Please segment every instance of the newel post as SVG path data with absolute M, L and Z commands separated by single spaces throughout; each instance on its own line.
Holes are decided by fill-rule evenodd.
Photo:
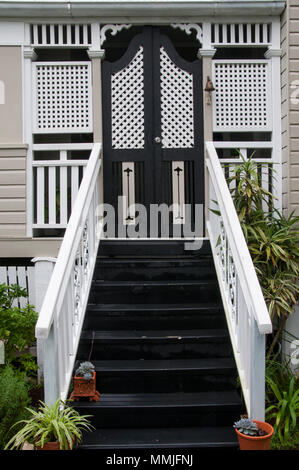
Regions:
M 45 296 L 54 268 L 56 262 L 56 258 L 48 257 L 37 257 L 31 260 L 35 265 L 34 275 L 35 277 L 35 308 L 38 313 L 40 313 Z M 45 363 L 46 358 L 44 358 L 43 350 L 44 348 L 44 340 L 37 339 L 37 361 L 39 369 L 38 370 L 38 380 L 40 381 L 44 375 Z
M 249 418 L 264 421 L 265 419 L 265 371 L 266 367 L 265 348 L 265 334 L 260 334 L 257 323 L 251 313 L 250 324 L 250 391 L 249 389 L 250 397 L 250 403 Z

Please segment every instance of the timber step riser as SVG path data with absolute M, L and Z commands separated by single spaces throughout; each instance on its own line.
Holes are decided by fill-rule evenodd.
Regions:
M 226 338 L 212 338 L 208 340 L 196 339 L 184 339 L 165 338 L 163 341 L 158 339 L 133 341 L 121 342 L 121 340 L 95 340 L 93 344 L 93 356 L 109 360 L 112 356 L 115 359 L 120 359 L 124 357 L 128 359 L 146 360 L 149 359 L 170 359 L 183 358 L 185 359 L 210 357 L 227 357 L 231 355 L 231 345 Z M 92 339 L 81 339 L 78 355 L 81 357 L 88 357 L 91 346 Z
M 134 303 L 144 303 L 148 302 L 155 303 L 171 303 L 194 302 L 198 301 L 203 302 L 209 302 L 212 297 L 215 301 L 220 300 L 220 296 L 217 283 L 213 281 L 167 282 L 165 281 L 161 282 L 157 281 L 153 283 L 147 282 L 142 283 L 132 282 L 125 285 L 121 282 L 110 282 L 94 281 L 91 288 L 90 297 L 90 302 L 95 303 L 99 302 L 108 304 L 113 302 Z
M 159 427 L 163 428 L 172 427 L 182 428 L 192 426 L 229 426 L 234 418 L 240 414 L 240 407 L 233 408 L 225 410 L 219 408 L 202 411 L 191 407 L 180 410 L 174 406 L 173 408 L 156 410 L 139 408 L 135 409 L 134 407 L 127 409 L 104 408 L 95 410 L 91 421 L 92 425 L 98 428 L 128 428 Z M 90 413 L 90 408 L 79 408 L 83 415 Z

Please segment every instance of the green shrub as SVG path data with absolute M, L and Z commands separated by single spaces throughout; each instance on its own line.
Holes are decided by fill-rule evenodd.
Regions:
M 28 304 L 22 308 L 13 305 L 14 300 L 20 298 L 28 296 L 27 291 L 20 288 L 17 284 L 12 285 L 0 284 L 0 339 L 4 341 L 5 347 L 5 357 L 6 361 L 11 361 L 15 359 L 16 355 L 26 347 L 31 345 L 35 342 L 34 330 L 38 315 L 35 311 L 32 305 Z
M 287 364 L 274 361 L 269 361 L 266 370 L 266 401 L 267 405 L 266 412 L 266 416 L 267 420 L 273 420 L 274 424 L 275 438 L 274 442 L 276 447 L 291 448 L 295 443 L 298 438 L 298 428 L 297 419 L 299 416 L 299 380 L 295 377 Z
M 299 220 L 293 213 L 288 217 L 273 209 L 275 197 L 268 191 L 263 188 L 259 168 L 260 164 L 251 159 L 245 160 L 241 155 L 243 162 L 235 166 L 234 173 L 228 180 L 228 184 L 234 183 L 230 190 L 256 271 L 271 318 L 277 326 L 277 330 L 268 351 L 268 357 L 270 357 L 279 338 L 289 316 L 293 312 L 299 297 L 299 287 L 297 283 L 299 272 L 299 232 L 298 228 Z
M 30 404 L 29 390 L 30 386 L 26 377 L 25 373 L 17 371 L 11 365 L 7 365 L 0 368 L 0 449 L 4 449 L 5 446 L 16 431 L 16 429 L 12 430 L 10 429 L 17 421 L 28 418 L 28 412 L 25 408 Z

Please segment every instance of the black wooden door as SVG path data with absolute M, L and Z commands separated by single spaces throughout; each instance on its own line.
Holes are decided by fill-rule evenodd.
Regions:
M 184 207 L 192 207 L 188 212 L 193 226 L 195 204 L 203 204 L 204 194 L 203 161 L 202 70 L 201 61 L 188 62 L 180 57 L 167 36 L 161 34 L 158 27 L 145 27 L 142 34 L 135 36 L 122 58 L 112 63 L 104 60 L 102 69 L 103 79 L 103 101 L 104 189 L 105 202 L 114 206 L 116 210 L 122 207 L 122 214 L 117 221 L 123 226 L 137 224 L 140 220 L 137 204 L 142 205 L 148 210 L 147 227 L 147 235 L 154 234 L 150 230 L 150 205 L 165 205 L 174 207 L 169 223 L 169 236 L 171 237 L 185 226 L 187 214 Z M 124 201 L 119 205 L 119 196 L 125 196 Z M 163 231 L 159 225 L 158 236 L 163 236 Z

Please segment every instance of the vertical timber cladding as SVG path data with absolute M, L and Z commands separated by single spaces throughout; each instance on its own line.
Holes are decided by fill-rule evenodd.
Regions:
M 182 227 L 187 223 L 183 204 L 189 204 L 191 208 L 191 226 L 194 226 L 195 204 L 203 204 L 204 194 L 203 167 L 204 163 L 203 148 L 202 87 L 202 68 L 201 59 L 190 62 L 180 56 L 167 36 L 161 33 L 160 28 L 146 26 L 143 31 L 132 39 L 126 52 L 120 59 L 114 62 L 103 61 L 103 101 L 104 153 L 105 157 L 104 174 L 105 185 L 104 190 L 105 201 L 117 208 L 119 196 L 123 196 L 132 204 L 142 204 L 148 209 L 151 204 L 166 204 L 175 207 L 170 221 L 169 236 L 175 236 L 173 227 L 178 225 Z M 121 225 L 137 224 L 138 214 L 123 208 Z M 190 223 L 189 210 L 187 216 Z M 158 235 L 163 236 L 160 229 Z

